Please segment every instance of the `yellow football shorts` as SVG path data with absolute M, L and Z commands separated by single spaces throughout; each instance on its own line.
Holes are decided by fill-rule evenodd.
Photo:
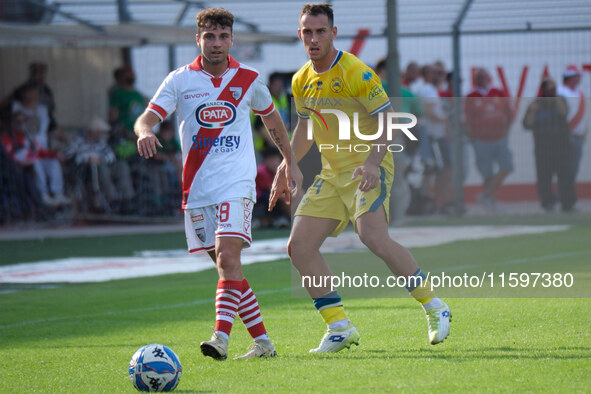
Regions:
M 380 206 L 384 206 L 387 221 L 389 218 L 389 204 L 390 192 L 393 180 L 393 172 L 380 165 L 380 180 L 376 187 L 366 192 L 361 192 L 358 188 L 361 180 L 361 176 L 351 181 L 352 172 L 347 172 L 336 174 L 323 171 L 315 177 L 313 184 L 309 187 L 295 213 L 296 216 L 307 216 L 340 220 L 339 224 L 331 236 L 335 237 L 344 230 L 350 220 L 356 227 L 356 221 L 363 213 L 376 211 Z

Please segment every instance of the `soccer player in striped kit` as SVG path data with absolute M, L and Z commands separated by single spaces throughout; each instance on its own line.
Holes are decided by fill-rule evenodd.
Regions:
M 154 157 L 159 142 L 151 129 L 176 110 L 183 157 L 183 205 L 188 246 L 191 253 L 207 252 L 216 264 L 219 275 L 216 297 L 216 319 L 215 330 L 210 340 L 201 343 L 201 350 L 204 355 L 220 360 L 227 359 L 229 335 L 237 314 L 241 318 L 254 340 L 254 346 L 244 355 L 237 358 L 271 357 L 276 355 L 275 347 L 267 335 L 256 297 L 243 274 L 240 259 L 241 249 L 251 244 L 251 219 L 256 193 L 255 186 L 256 166 L 249 115 L 250 110 L 259 115 L 287 163 L 284 175 L 289 178 L 289 185 L 295 184 L 294 193 L 301 184 L 302 176 L 296 164 L 291 165 L 291 152 L 288 136 L 280 115 L 274 106 L 269 91 L 258 72 L 234 60 L 229 54 L 233 41 L 233 14 L 222 8 L 204 9 L 197 14 L 197 43 L 203 53 L 190 64 L 173 71 L 166 77 L 145 111 L 137 120 L 135 126 L 139 154 L 146 158 Z M 287 186 L 281 190 L 274 190 L 289 198 L 291 191 Z

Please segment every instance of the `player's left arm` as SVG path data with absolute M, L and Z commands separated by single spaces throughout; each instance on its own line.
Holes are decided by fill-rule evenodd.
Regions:
M 297 194 L 301 188 L 303 180 L 303 176 L 295 159 L 290 144 L 288 134 L 279 112 L 275 109 L 271 114 L 261 117 L 263 123 L 267 129 L 274 143 L 281 153 L 284 159 L 285 166 L 284 171 L 287 183 L 280 188 L 283 190 L 272 190 L 272 194 L 280 195 L 285 194 L 287 203 L 290 203 L 290 193 Z M 274 181 L 273 188 L 279 187 Z M 293 190 L 289 189 L 295 184 Z

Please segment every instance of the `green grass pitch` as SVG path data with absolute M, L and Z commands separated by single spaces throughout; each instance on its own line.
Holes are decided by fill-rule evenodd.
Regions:
M 244 271 L 258 296 L 266 326 L 280 353 L 277 358 L 218 362 L 201 355 L 197 344 L 210 336 L 214 320 L 213 298 L 217 279 L 215 271 L 66 286 L 50 289 L 32 289 L 0 295 L 0 369 L 2 373 L 0 392 L 95 393 L 136 392 L 128 378 L 127 365 L 135 350 L 148 343 L 162 343 L 172 348 L 180 357 L 184 370 L 177 392 L 338 392 L 430 391 L 492 392 L 521 391 L 584 392 L 591 388 L 591 300 L 587 298 L 447 298 L 453 315 L 451 336 L 443 343 L 436 346 L 428 345 L 426 320 L 417 303 L 408 297 L 386 298 L 344 298 L 345 308 L 361 333 L 361 346 L 330 355 L 310 355 L 307 351 L 317 345 L 325 327 L 308 298 L 294 298 L 290 289 L 294 282 L 289 262 L 283 261 L 246 266 Z M 515 261 L 522 271 L 574 271 L 577 285 L 589 287 L 591 280 L 589 273 L 591 225 L 579 224 L 565 232 L 457 242 L 446 245 L 411 250 L 421 265 L 435 270 L 461 263 L 479 262 L 493 269 L 498 262 Z M 30 255 L 99 255 L 108 249 L 121 256 L 146 247 L 146 236 L 130 237 L 122 245 L 120 237 L 0 243 L 4 264 L 30 260 Z M 244 353 L 251 340 L 242 324 L 237 321 L 232 332 L 229 356 Z M 148 239 L 150 248 L 183 248 L 182 234 L 168 234 L 160 244 Z M 364 254 L 337 254 L 328 256 L 330 263 L 355 265 Z

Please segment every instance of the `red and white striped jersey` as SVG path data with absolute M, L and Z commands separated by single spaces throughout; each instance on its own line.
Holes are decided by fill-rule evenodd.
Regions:
M 183 158 L 183 209 L 189 209 L 212 205 L 235 198 L 244 198 L 256 199 L 255 181 L 256 173 L 256 165 L 250 120 L 250 110 L 261 116 L 269 115 L 275 109 L 268 89 L 257 71 L 242 64 L 229 57 L 229 68 L 219 77 L 215 77 L 202 69 L 200 55 L 193 62 L 170 73 L 163 82 L 147 107 L 162 120 L 176 110 Z

